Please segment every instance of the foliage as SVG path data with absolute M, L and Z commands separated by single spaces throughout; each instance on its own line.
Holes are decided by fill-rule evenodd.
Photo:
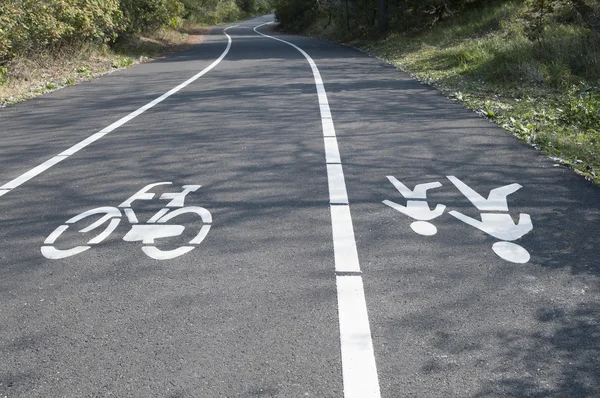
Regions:
M 543 150 L 559 162 L 570 166 L 576 171 L 600 184 L 600 91 L 596 88 L 581 89 L 581 87 L 573 86 L 563 95 L 556 95 L 544 98 L 527 98 L 522 101 L 516 102 L 499 113 L 497 122 L 520 138 Z
M 7 67 L 0 67 L 0 86 L 5 85 L 8 81 L 7 77 L 6 76 L 8 71 Z
M 276 0 L 275 5 L 275 10 L 278 20 L 285 27 L 292 27 L 298 30 L 307 29 L 316 19 L 326 17 L 325 27 L 334 24 L 340 28 L 359 36 L 374 32 L 378 22 L 378 0 Z M 409 30 L 428 27 L 450 16 L 477 0 L 388 0 L 384 2 L 386 6 L 384 14 L 385 27 L 390 27 L 394 30 Z
M 272 8 L 271 0 L 236 0 L 236 4 L 241 11 L 247 14 L 264 14 L 270 12 Z
M 316 0 L 275 0 L 274 6 L 275 8 L 275 16 L 278 22 L 279 21 L 283 28 L 290 30 L 299 31 L 307 28 L 317 17 L 319 10 L 319 2 Z
M 27 0 L 3 0 L 0 4 L 0 64 L 5 63 L 17 54 L 29 53 L 85 41 L 107 42 L 115 38 L 121 23 L 122 16 L 118 0 L 51 0 L 47 1 Z
M 196 36 L 207 31 L 198 24 L 214 24 L 244 18 L 271 10 L 271 0 L 43 0 L 0 0 L 0 108 L 5 105 L 15 103 L 66 85 L 72 85 L 118 68 L 126 67 L 136 62 L 159 55 L 169 49 L 184 48 L 197 42 Z
M 559 120 L 564 124 L 573 124 L 581 130 L 588 131 L 597 137 L 600 145 L 600 89 L 597 87 L 590 87 L 583 91 L 579 91 L 575 88 L 568 93 L 563 110 L 560 103 L 556 108 L 559 113 Z
M 153 32 L 165 25 L 175 27 L 181 22 L 180 18 L 183 14 L 184 9 L 184 5 L 177 0 L 120 0 L 120 6 L 125 18 L 125 23 L 124 30 L 128 33 L 132 34 L 149 33 Z
M 128 57 L 118 57 L 111 62 L 111 67 L 116 69 L 117 68 L 123 68 L 131 66 L 134 62 L 134 60 Z
M 272 0 L 180 0 L 184 6 L 184 19 L 205 24 L 216 24 L 234 21 L 249 16 L 264 14 L 270 12 L 272 8 Z
M 272 8 L 272 0 L 44 0 L 0 0 L 0 66 L 5 66 L 16 56 L 25 56 L 43 52 L 49 52 L 65 47 L 72 47 L 86 43 L 110 43 L 121 37 L 121 43 L 132 37 L 155 32 L 163 27 L 177 28 L 182 25 L 183 18 L 210 24 L 215 24 L 235 20 L 245 16 L 269 12 Z
M 595 0 L 412 0 L 276 0 L 274 4 L 277 18 L 283 28 L 302 31 L 310 28 L 315 22 L 324 23 L 322 29 L 326 29 L 333 24 L 338 31 L 344 30 L 346 36 L 360 37 L 374 33 L 378 27 L 378 12 L 381 11 L 383 27 L 395 32 L 411 32 L 428 29 L 442 21 L 454 18 L 471 9 L 495 8 L 504 4 L 527 4 L 521 16 L 523 21 L 526 35 L 533 41 L 541 41 L 547 26 L 564 20 L 565 14 L 571 13 L 570 20 L 593 31 L 596 38 L 600 40 L 600 20 L 599 3 Z M 378 11 L 380 3 L 384 4 L 383 9 Z
M 383 38 L 363 39 L 360 45 L 368 51 L 388 60 L 444 92 L 451 98 L 460 101 L 481 115 L 494 121 L 520 138 L 549 154 L 559 163 L 567 164 L 577 172 L 600 184 L 600 43 L 589 29 L 578 22 L 577 14 L 557 7 L 540 40 L 530 41 L 527 32 L 527 20 L 522 17 L 528 10 L 529 5 L 519 2 L 509 2 L 493 7 L 473 8 L 437 24 L 432 29 L 403 33 L 392 33 Z
M 524 14 L 524 19 L 527 21 L 525 30 L 529 39 L 533 41 L 540 41 L 542 38 L 549 21 L 549 17 L 554 10 L 555 4 L 555 0 L 529 0 L 529 6 Z
M 214 24 L 236 20 L 245 16 L 269 12 L 272 7 L 271 0 L 44 0 L 0 0 L 0 67 L 9 67 L 10 60 L 18 56 L 33 56 L 41 52 L 53 52 L 65 47 L 73 48 L 88 43 L 111 43 L 121 38 L 119 46 L 133 37 L 154 33 L 163 27 L 179 28 L 184 17 L 193 21 Z M 6 79 L 7 72 L 1 72 L 0 83 Z

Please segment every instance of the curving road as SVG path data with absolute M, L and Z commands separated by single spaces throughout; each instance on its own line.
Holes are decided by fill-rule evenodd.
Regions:
M 386 64 L 350 48 L 276 32 L 269 16 L 214 30 L 195 48 L 0 110 L 0 397 L 341 397 L 348 398 L 453 397 L 596 397 L 600 390 L 600 190 L 514 138 L 510 134 Z

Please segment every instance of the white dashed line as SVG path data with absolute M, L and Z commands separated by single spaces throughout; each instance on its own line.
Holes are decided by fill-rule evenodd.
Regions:
M 326 159 L 326 164 L 341 164 L 341 160 L 337 140 L 335 136 L 333 137 L 324 137 L 324 143 Z
M 328 180 L 330 196 L 330 204 L 342 204 L 347 205 L 349 204 L 343 171 L 341 164 L 328 164 L 327 167 Z
M 363 321 L 368 318 L 362 277 L 358 275 L 344 276 L 336 276 L 340 330 L 340 339 L 342 347 L 342 360 L 344 364 L 344 398 L 363 398 L 380 397 L 379 384 L 376 371 L 369 371 L 374 364 L 373 350 L 369 323 Z
M 352 223 L 349 205 L 331 205 L 330 207 L 332 222 L 332 231 L 334 248 L 335 264 L 335 271 L 345 273 L 361 273 Z
M 336 136 L 335 131 L 335 129 L 331 118 L 326 118 L 322 117 L 322 119 L 323 133 L 324 137 L 334 137 Z
M 254 28 L 255 32 L 262 36 L 290 45 L 300 52 L 307 60 L 312 70 L 318 95 L 324 139 L 330 198 L 337 289 L 344 394 L 344 398 L 380 398 L 380 391 L 365 297 L 347 194 L 342 166 L 335 131 L 324 85 L 316 64 L 308 54 L 297 46 L 284 40 L 258 32 L 257 28 L 267 24 L 263 24 Z

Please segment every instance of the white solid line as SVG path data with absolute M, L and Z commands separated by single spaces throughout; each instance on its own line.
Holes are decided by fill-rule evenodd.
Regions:
M 338 297 L 339 319 L 344 391 L 344 398 L 380 398 L 380 390 L 363 285 L 361 276 L 341 276 L 336 276 Z M 338 146 L 329 105 L 322 78 L 315 63 L 307 53 L 295 45 L 284 40 L 258 32 L 257 28 L 266 24 L 254 27 L 256 33 L 265 37 L 279 41 L 295 48 L 306 58 L 312 70 L 317 92 L 322 122 L 330 193 L 330 203 L 345 198 L 347 204 L 337 205 L 330 205 L 336 272 L 361 273 L 360 269 L 352 222 Z
M 334 248 L 335 268 L 335 272 L 352 272 L 359 273 L 361 272 L 359 264 L 350 210 L 348 205 L 331 205 L 330 207 L 332 222 L 332 231 Z
M 337 141 L 336 137 L 324 137 L 324 142 L 326 161 L 327 164 L 340 164 L 341 160 Z
M 99 139 L 103 137 L 109 133 L 96 133 L 91 136 L 87 138 L 75 145 L 64 151 L 59 154 L 59 156 L 70 156 L 89 145 Z
M 19 186 L 25 182 L 38 175 L 55 165 L 64 160 L 67 156 L 55 156 L 18 177 L 0 187 L 2 189 L 9 189 L 11 190 Z
M 328 164 L 327 166 L 328 182 L 329 188 L 330 204 L 349 204 L 343 171 L 341 164 Z
M 67 157 L 72 155 L 84 148 L 153 107 L 187 86 L 207 73 L 219 64 L 225 57 L 228 53 L 231 47 L 232 41 L 231 37 L 226 32 L 227 29 L 238 27 L 235 25 L 224 29 L 224 33 L 227 37 L 228 43 L 225 49 L 218 59 L 214 61 L 207 67 L 189 79 L 147 104 L 134 111 L 89 137 L 72 146 L 58 155 L 48 160 L 5 184 L 0 187 L 0 196 L 19 186 L 38 175 L 49 168 L 55 165 Z
M 373 347 L 363 286 L 362 276 L 336 276 L 341 345 L 346 348 L 342 351 L 342 368 L 344 383 L 344 398 L 354 398 L 379 397 L 380 393 L 375 360 L 373 353 Z

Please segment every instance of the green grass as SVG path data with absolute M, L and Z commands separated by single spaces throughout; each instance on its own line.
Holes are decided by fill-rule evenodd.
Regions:
M 465 11 L 437 24 L 433 28 L 411 33 L 391 33 L 384 37 L 363 38 L 351 43 L 377 56 L 391 62 L 421 80 L 433 85 L 453 99 L 463 102 L 468 107 L 497 123 L 523 140 L 542 150 L 558 162 L 568 165 L 578 173 L 600 185 L 600 44 L 586 28 L 573 22 L 572 11 L 559 8 L 554 16 L 556 20 L 549 25 L 542 41 L 529 41 L 522 16 L 526 6 L 521 2 L 509 2 L 501 5 L 487 5 Z M 344 35 L 331 26 L 325 31 L 316 24 L 311 32 L 339 40 Z

